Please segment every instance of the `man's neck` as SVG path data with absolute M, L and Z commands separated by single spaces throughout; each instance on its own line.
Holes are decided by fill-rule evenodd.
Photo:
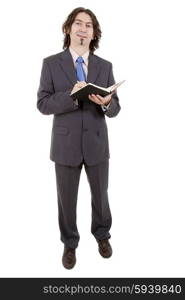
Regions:
M 89 47 L 88 47 L 81 45 L 70 45 L 70 46 L 79 56 L 83 56 L 83 54 L 85 54 L 88 50 L 89 52 Z

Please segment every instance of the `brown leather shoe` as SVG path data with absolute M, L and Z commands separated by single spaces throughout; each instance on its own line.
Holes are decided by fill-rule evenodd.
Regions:
M 100 240 L 98 241 L 99 249 L 98 249 L 100 254 L 101 254 L 102 257 L 107 258 L 111 257 L 112 253 L 112 248 L 108 240 L 109 239 L 103 239 L 105 240 Z
M 68 248 L 64 246 L 64 250 L 62 260 L 63 266 L 67 269 L 72 269 L 74 266 L 76 262 L 76 260 L 75 249 Z

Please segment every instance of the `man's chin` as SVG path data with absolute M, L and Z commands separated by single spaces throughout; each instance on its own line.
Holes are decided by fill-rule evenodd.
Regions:
M 75 39 L 75 42 L 76 46 L 88 46 L 89 42 L 87 39 L 83 39 L 83 43 L 81 43 L 81 39 L 83 38 L 79 39 Z
M 81 46 L 87 45 L 87 41 L 85 39 L 82 39 L 78 40 L 78 45 L 82 45 Z M 82 40 L 84 41 L 81 41 Z

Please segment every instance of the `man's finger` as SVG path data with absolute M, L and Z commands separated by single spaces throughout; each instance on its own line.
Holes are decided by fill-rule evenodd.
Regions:
M 102 104 L 102 103 L 95 95 L 91 94 L 90 96 L 89 94 L 89 99 L 94 102 L 98 104 Z
M 96 96 L 99 100 L 103 101 L 105 99 L 103 97 L 97 94 Z

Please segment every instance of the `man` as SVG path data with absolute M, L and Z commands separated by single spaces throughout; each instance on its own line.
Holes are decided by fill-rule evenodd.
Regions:
M 120 109 L 119 100 L 115 91 L 110 95 L 103 97 L 99 95 L 89 95 L 89 99 L 74 99 L 70 96 L 71 92 L 77 91 L 89 82 L 103 87 L 107 87 L 115 84 L 114 80 L 111 63 L 95 55 L 94 52 L 98 47 L 101 34 L 100 26 L 95 15 L 88 9 L 79 7 L 72 11 L 63 25 L 64 41 L 64 51 L 48 57 L 43 60 L 43 64 L 38 92 L 38 96 L 37 107 L 41 113 L 48 115 L 54 114 L 51 142 L 50 159 L 55 162 L 58 203 L 59 224 L 61 240 L 64 244 L 64 250 L 62 260 L 64 267 L 68 269 L 73 268 L 76 262 L 76 249 L 80 238 L 76 222 L 76 208 L 79 180 L 82 167 L 84 165 L 91 191 L 92 211 L 92 218 L 91 231 L 97 241 L 99 252 L 103 258 L 109 258 L 112 254 L 112 249 L 109 240 L 111 236 L 109 232 L 112 221 L 107 192 L 108 186 L 109 148 L 107 127 L 105 117 L 114 117 L 119 113 Z

